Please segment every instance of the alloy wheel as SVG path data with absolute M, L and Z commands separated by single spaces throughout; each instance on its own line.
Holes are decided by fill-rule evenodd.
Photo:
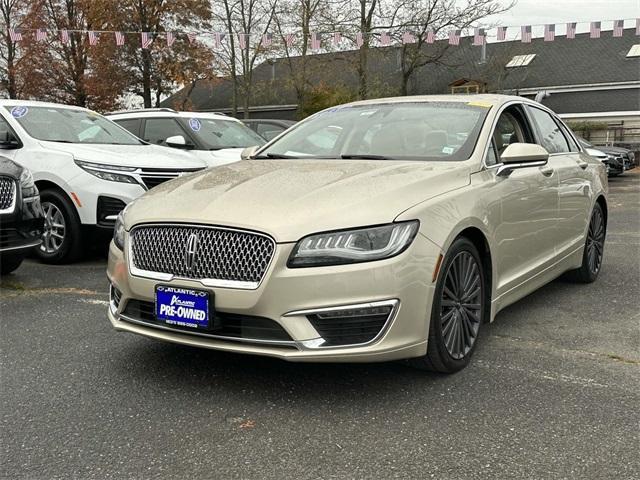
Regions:
M 43 202 L 42 205 L 45 215 L 44 220 L 44 230 L 42 238 L 43 241 L 40 247 L 40 250 L 48 254 L 54 254 L 58 252 L 62 246 L 65 238 L 66 229 L 66 225 L 63 213 L 54 203 L 48 202 Z
M 597 274 L 601 266 L 603 254 L 605 235 L 605 226 L 602 211 L 598 208 L 596 208 L 593 213 L 589 226 L 586 245 L 587 253 L 587 258 L 589 269 L 592 274 Z
M 442 337 L 448 352 L 454 359 L 463 359 L 472 348 L 476 340 L 479 330 L 483 305 L 483 287 L 480 268 L 474 256 L 466 251 L 462 251 L 454 258 L 447 270 L 440 303 L 440 317 Z

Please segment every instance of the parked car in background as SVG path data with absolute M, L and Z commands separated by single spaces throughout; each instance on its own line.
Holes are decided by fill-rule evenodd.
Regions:
M 636 165 L 635 160 L 635 156 L 634 152 L 628 149 L 622 147 L 608 146 L 596 146 L 595 148 L 599 149 L 612 156 L 619 159 L 622 158 L 624 165 L 625 171 L 635 168 Z
M 43 223 L 43 213 L 37 188 L 30 171 L 5 157 L 0 155 L 0 274 L 5 275 L 14 271 L 19 267 L 29 251 L 42 243 Z
M 271 140 L 292 126 L 296 124 L 296 121 L 276 119 L 243 119 L 242 122 L 244 123 L 267 141 Z
M 595 146 L 580 136 L 576 136 L 576 137 L 583 148 L 591 155 L 597 158 L 607 165 L 607 170 L 608 176 L 617 176 L 623 174 L 626 169 L 623 155 L 615 151 L 608 147 Z
M 44 242 L 35 251 L 39 258 L 48 263 L 70 262 L 78 258 L 86 244 L 92 243 L 96 232 L 111 235 L 117 214 L 131 201 L 158 184 L 186 173 L 198 171 L 207 167 L 205 162 L 186 153 L 147 144 L 116 124 L 94 112 L 83 108 L 49 103 L 14 100 L 0 100 L 0 147 L 5 155 L 21 165 L 30 169 L 40 192 L 41 200 L 46 217 Z
M 217 166 L 241 160 L 240 154 L 244 148 L 252 146 L 262 146 L 266 141 L 237 119 L 216 113 L 186 112 L 179 112 L 167 108 L 135 110 L 108 114 L 108 118 L 122 126 L 135 135 L 147 142 L 157 145 L 179 149 L 187 150 L 198 158 L 206 162 L 210 166 Z
M 119 217 L 110 249 L 107 275 L 112 286 L 108 317 L 115 328 L 161 340 L 220 350 L 272 356 L 292 361 L 363 362 L 408 359 L 413 366 L 450 374 L 467 366 L 483 327 L 501 310 L 567 271 L 576 282 L 595 282 L 602 264 L 607 218 L 607 180 L 603 164 L 585 153 L 562 121 L 546 107 L 521 97 L 494 95 L 450 95 L 446 96 L 417 96 L 361 101 L 333 108 L 308 118 L 266 146 L 245 152 L 246 160 L 174 180 L 134 201 Z

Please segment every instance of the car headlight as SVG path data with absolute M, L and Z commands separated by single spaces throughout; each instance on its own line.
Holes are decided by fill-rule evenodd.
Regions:
M 124 250 L 124 239 L 125 235 L 124 218 L 125 209 L 118 214 L 115 224 L 113 234 L 113 239 L 114 243 L 120 250 Z
M 38 193 L 31 171 L 27 169 L 23 169 L 20 178 L 20 185 L 22 192 L 22 198 L 29 198 L 37 195 Z
M 292 268 L 336 265 L 365 262 L 390 258 L 402 252 L 411 244 L 418 230 L 419 222 L 414 221 L 395 223 L 379 226 L 314 234 L 304 238 L 297 243 L 288 261 L 288 266 Z
M 111 165 L 98 164 L 94 163 L 77 160 L 74 162 L 81 168 L 91 174 L 101 179 L 114 182 L 138 184 L 138 181 L 132 176 L 126 173 L 120 173 L 123 172 L 132 172 L 137 169 L 134 167 L 123 167 Z

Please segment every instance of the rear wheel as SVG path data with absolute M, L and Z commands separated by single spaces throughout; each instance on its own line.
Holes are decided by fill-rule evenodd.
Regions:
M 6 275 L 16 270 L 22 263 L 25 257 L 25 253 L 15 253 L 10 255 L 4 254 L 0 256 L 0 275 Z
M 486 296 L 485 277 L 478 251 L 471 241 L 465 238 L 460 238 L 455 241 L 444 259 L 436 286 L 432 308 L 427 350 L 425 357 L 409 360 L 410 364 L 416 367 L 442 373 L 453 373 L 462 369 L 468 364 L 475 348 L 484 318 Z
M 603 210 L 600 204 L 596 203 L 592 213 L 587 233 L 583 255 L 582 264 L 579 268 L 568 273 L 568 277 L 572 280 L 581 283 L 590 283 L 596 280 L 602 265 L 606 232 L 606 224 Z
M 47 189 L 40 193 L 42 207 L 45 215 L 44 230 L 42 238 L 42 244 L 35 250 L 36 254 L 44 263 L 59 264 L 72 262 L 78 259 L 82 253 L 80 229 L 81 225 L 75 209 L 66 196 L 57 190 Z

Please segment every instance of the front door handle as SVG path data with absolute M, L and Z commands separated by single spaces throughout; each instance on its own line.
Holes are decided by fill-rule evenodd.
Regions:
M 578 166 L 584 170 L 588 167 L 589 163 L 581 160 L 578 160 L 577 162 Z
M 554 170 L 552 167 L 548 166 L 543 166 L 539 168 L 540 171 L 544 176 L 549 177 L 553 175 L 554 171 Z

